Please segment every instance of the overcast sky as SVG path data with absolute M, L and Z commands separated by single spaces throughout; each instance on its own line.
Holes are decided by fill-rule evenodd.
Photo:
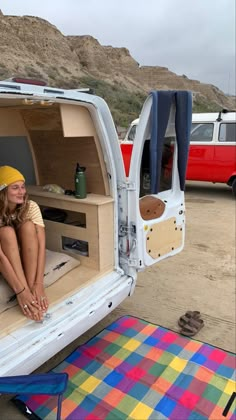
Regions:
M 180 75 L 184 74 L 189 78 L 216 85 L 226 93 L 235 94 L 235 0 L 39 0 L 0 0 L 0 8 L 5 15 L 29 15 L 41 17 L 53 24 L 65 35 L 90 35 L 96 38 L 101 45 L 110 45 L 114 47 L 127 47 L 132 56 L 140 65 L 163 66 Z

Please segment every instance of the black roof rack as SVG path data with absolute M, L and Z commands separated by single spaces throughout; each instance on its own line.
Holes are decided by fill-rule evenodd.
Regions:
M 223 108 L 221 111 L 220 110 L 217 118 L 216 121 L 218 121 L 218 122 L 222 121 L 221 114 L 225 114 L 231 112 L 235 112 L 235 110 L 230 110 Z
M 95 95 L 95 90 L 92 88 L 79 88 L 74 90 L 78 91 L 76 92 L 86 93 L 90 94 Z

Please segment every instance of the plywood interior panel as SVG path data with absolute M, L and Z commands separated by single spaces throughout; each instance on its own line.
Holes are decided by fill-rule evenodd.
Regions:
M 78 105 L 78 106 L 73 105 L 61 104 L 60 107 L 61 117 L 62 123 L 63 133 L 65 137 L 85 137 L 94 136 L 95 132 L 94 126 L 89 112 L 86 108 Z
M 25 136 L 27 135 L 27 131 L 22 117 L 19 110 L 7 109 L 0 109 L 0 136 Z
M 37 131 L 35 130 L 30 132 L 31 141 L 34 149 L 37 162 L 40 184 L 43 185 L 50 183 L 55 183 L 66 189 L 70 189 L 74 190 L 74 175 L 77 162 L 86 167 L 86 171 L 87 191 L 97 194 L 106 194 L 104 181 L 94 139 L 93 137 L 81 138 L 64 138 L 61 131 Z
M 175 217 L 171 218 L 159 223 L 153 224 L 150 229 L 147 233 L 146 238 L 146 246 L 147 252 L 152 258 L 156 259 L 170 252 L 175 249 L 179 248 L 182 245 L 183 235 L 182 227 L 177 226 Z
M 90 192 L 109 195 L 109 186 L 105 164 L 100 144 L 98 140 L 94 126 L 88 110 L 83 106 L 55 104 L 50 107 L 35 109 L 22 109 L 21 113 L 30 136 L 36 158 L 40 184 L 52 183 L 56 183 L 67 189 L 74 189 L 74 173 L 77 162 L 86 167 L 87 188 Z
M 62 131 L 62 126 L 60 113 L 58 104 L 53 106 L 37 108 L 38 109 L 32 108 L 27 109 L 25 108 L 20 110 L 23 119 L 26 127 L 30 130 L 51 131 L 59 130 Z
M 60 108 L 62 123 L 63 133 L 65 137 L 93 137 L 96 146 L 97 154 L 100 165 L 102 178 L 103 178 L 104 186 L 106 195 L 109 195 L 109 185 L 102 150 L 92 118 L 88 109 L 83 106 L 77 105 L 61 104 Z
M 109 203 L 99 207 L 98 217 L 99 237 L 99 265 L 100 269 L 108 269 L 112 263 L 113 266 L 114 262 L 114 218 L 113 209 L 110 204 Z
M 41 107 L 37 104 L 29 108 L 23 106 L 18 109 L 0 109 L 0 136 L 27 136 L 32 154 L 37 182 L 43 185 L 49 183 L 56 183 L 66 189 L 70 189 L 74 190 L 74 175 L 77 162 L 86 167 L 87 191 L 98 194 L 110 195 L 110 189 L 101 147 L 94 125 L 88 110 L 85 107 L 73 105 L 61 105 L 57 104 L 47 107 Z
M 82 265 L 95 269 L 101 270 L 113 268 L 114 264 L 114 201 L 112 197 L 90 194 L 84 199 L 80 200 L 73 197 L 55 193 L 45 192 L 41 186 L 29 186 L 27 189 L 31 199 L 35 201 L 41 206 L 57 208 L 85 214 L 86 224 L 85 228 L 74 226 L 64 223 L 60 223 L 49 220 L 45 221 L 46 235 L 46 240 L 47 248 L 59 252 L 65 252 L 79 259 Z M 88 257 L 72 251 L 64 250 L 62 246 L 62 236 L 76 240 L 80 240 L 88 242 L 89 253 Z
M 161 200 L 158 198 L 151 196 L 147 195 L 147 196 L 142 197 L 139 201 L 140 212 L 141 216 L 144 220 L 152 220 L 161 217 L 165 210 L 165 203 Z

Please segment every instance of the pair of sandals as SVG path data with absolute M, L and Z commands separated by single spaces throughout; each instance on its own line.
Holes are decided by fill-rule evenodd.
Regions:
M 201 319 L 201 315 L 199 311 L 188 311 L 178 319 L 178 325 L 181 327 L 180 334 L 191 337 L 197 334 L 204 325 L 204 321 Z

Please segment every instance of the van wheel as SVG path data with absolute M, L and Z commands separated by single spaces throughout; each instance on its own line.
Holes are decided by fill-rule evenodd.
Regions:
M 232 192 L 235 197 L 236 197 L 236 178 L 235 178 L 232 183 Z

